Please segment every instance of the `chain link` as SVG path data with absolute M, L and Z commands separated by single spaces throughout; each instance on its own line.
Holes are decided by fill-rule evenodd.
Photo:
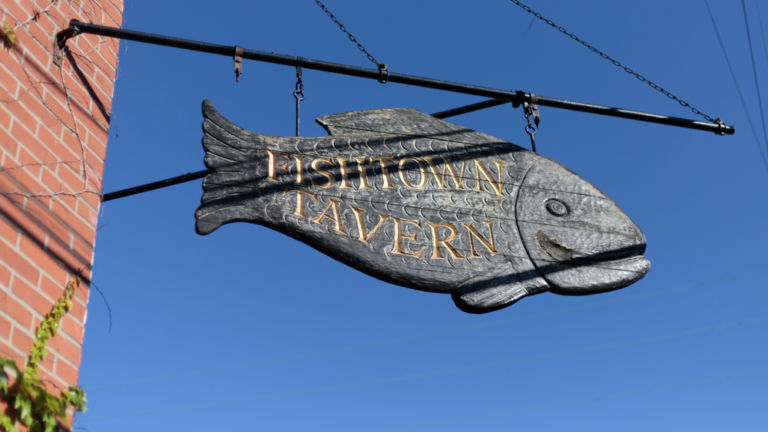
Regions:
M 386 65 L 378 62 L 375 58 L 357 39 L 353 34 L 346 29 L 346 28 L 330 10 L 326 6 L 323 2 L 319 0 L 315 0 L 315 2 L 328 16 L 335 24 L 337 24 L 341 31 L 345 33 L 351 41 L 357 45 L 358 49 L 366 55 L 368 59 L 379 67 L 380 70 L 386 70 Z
M 657 84 L 603 52 L 593 46 L 567 30 L 562 26 L 557 25 L 554 21 L 544 17 L 538 12 L 530 8 L 530 7 L 518 0 L 509 0 L 514 4 L 540 20 L 564 34 L 604 59 L 609 61 L 626 72 L 634 76 L 640 81 L 645 83 L 655 90 L 660 92 L 669 98 L 680 104 L 680 105 L 689 109 L 695 114 L 700 116 L 713 123 L 718 123 L 719 120 L 712 117 L 704 113 Z

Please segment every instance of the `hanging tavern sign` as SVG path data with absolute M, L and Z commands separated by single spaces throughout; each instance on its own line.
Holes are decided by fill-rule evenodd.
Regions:
M 457 306 L 466 312 L 481 313 L 503 308 L 528 295 L 549 291 L 561 294 L 590 294 L 624 287 L 640 279 L 651 268 L 644 256 L 645 236 L 617 205 L 594 186 L 554 161 L 497 138 L 443 121 L 414 109 L 382 109 L 331 115 L 316 120 L 331 134 L 327 137 L 271 137 L 247 131 L 226 120 L 208 100 L 203 102 L 205 163 L 212 172 L 204 178 L 201 205 L 196 212 L 196 232 L 206 235 L 225 223 L 243 221 L 265 225 L 306 243 L 328 255 L 379 279 L 414 289 L 451 294 Z

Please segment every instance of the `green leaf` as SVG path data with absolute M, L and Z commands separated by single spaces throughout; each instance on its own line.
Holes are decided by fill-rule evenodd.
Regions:
M 18 394 L 14 402 L 14 408 L 19 412 L 19 416 L 21 420 L 24 424 L 28 426 L 32 423 L 31 410 L 31 401 L 23 394 Z
M 8 378 L 7 374 L 4 369 L 4 368 L 0 367 L 0 391 L 1 389 L 3 394 L 7 393 L 8 387 Z
M 17 37 L 13 29 L 10 25 L 6 23 L 6 24 L 3 25 L 5 38 L 12 44 L 18 43 L 17 42 Z

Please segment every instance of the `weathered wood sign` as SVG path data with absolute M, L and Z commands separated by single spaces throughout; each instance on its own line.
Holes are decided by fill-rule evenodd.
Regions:
M 328 255 L 379 279 L 414 289 L 451 294 L 457 306 L 466 312 L 481 313 L 503 308 L 528 295 L 549 291 L 561 294 L 590 294 L 624 287 L 643 277 L 651 265 L 643 256 L 646 237 L 614 202 L 591 184 L 554 161 L 497 138 L 437 119 L 414 109 L 382 109 L 331 115 L 316 120 L 331 134 L 327 137 L 272 137 L 247 131 L 226 120 L 207 99 L 203 102 L 205 163 L 212 172 L 204 178 L 201 205 L 196 212 L 196 231 L 206 235 L 225 223 L 244 221 L 267 226 L 306 243 Z

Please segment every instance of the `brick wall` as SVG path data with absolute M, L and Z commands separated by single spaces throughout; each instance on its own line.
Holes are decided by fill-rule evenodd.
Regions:
M 48 358 L 41 364 L 40 375 L 55 386 L 65 388 L 78 382 L 94 245 L 111 106 L 117 63 L 118 40 L 83 34 L 68 41 L 69 54 L 65 54 L 59 68 L 53 61 L 53 41 L 57 32 L 67 27 L 70 19 L 119 27 L 122 19 L 123 0 L 0 0 L 0 28 L 4 28 L 0 50 L 0 355 L 16 359 L 20 367 L 24 367 L 38 324 L 62 294 L 69 277 L 79 277 L 82 282 L 76 293 L 71 312 L 63 319 L 60 332 L 50 341 Z

